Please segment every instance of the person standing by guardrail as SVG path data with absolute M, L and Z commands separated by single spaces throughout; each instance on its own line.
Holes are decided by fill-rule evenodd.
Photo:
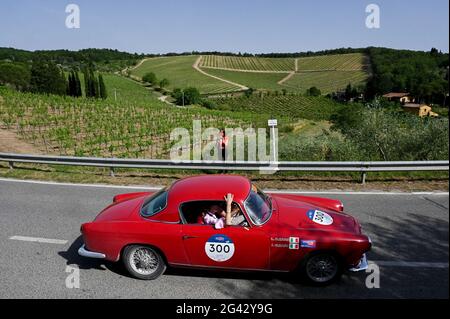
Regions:
M 219 135 L 218 143 L 219 155 L 220 159 L 224 161 L 226 160 L 226 149 L 228 145 L 228 136 L 226 136 L 225 131 L 225 129 L 221 129 Z

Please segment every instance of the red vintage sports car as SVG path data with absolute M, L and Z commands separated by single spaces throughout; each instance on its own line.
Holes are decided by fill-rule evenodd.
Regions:
M 265 194 L 246 178 L 234 175 L 207 175 L 185 178 L 177 181 L 167 188 L 155 193 L 147 192 L 123 194 L 115 196 L 112 204 L 103 210 L 94 220 L 81 226 L 84 244 L 79 250 L 79 254 L 86 257 L 100 258 L 115 262 L 121 260 L 131 275 L 140 279 L 155 279 L 163 273 L 167 266 L 178 267 L 199 267 L 211 269 L 292 272 L 296 271 L 310 281 L 319 284 L 327 284 L 338 278 L 344 270 L 359 271 L 367 268 L 366 252 L 372 247 L 369 237 L 362 234 L 360 224 L 352 217 L 343 212 L 343 204 L 337 200 L 288 194 Z M 224 196 L 228 193 L 234 194 L 233 206 L 237 213 L 237 223 L 217 230 L 215 225 L 203 224 L 201 216 L 211 206 L 224 207 Z

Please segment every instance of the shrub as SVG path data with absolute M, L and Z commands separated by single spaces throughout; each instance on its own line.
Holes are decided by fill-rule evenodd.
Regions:
M 157 79 L 156 75 L 152 72 L 148 72 L 150 73 L 146 73 L 142 78 L 142 82 L 143 81 L 150 84 L 155 85 L 157 83 Z

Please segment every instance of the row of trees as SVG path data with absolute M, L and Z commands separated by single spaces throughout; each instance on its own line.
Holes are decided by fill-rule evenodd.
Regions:
M 75 97 L 79 97 L 83 96 L 82 87 L 78 72 L 74 70 L 70 71 L 67 78 L 64 70 L 59 66 L 51 62 L 40 60 L 34 62 L 30 65 L 23 63 L 12 63 L 10 62 L 0 63 L 0 85 L 7 85 L 17 90 L 38 93 L 61 95 L 67 95 Z M 84 76 L 85 97 L 100 98 L 107 99 L 107 92 L 103 77 L 100 73 L 97 78 L 92 67 L 90 66 L 84 68 L 83 72 Z
M 81 97 L 82 95 L 82 91 L 81 82 L 79 78 L 78 72 L 72 71 L 69 73 L 68 80 L 67 95 L 75 97 Z
M 83 72 L 84 76 L 85 92 L 86 97 L 107 99 L 107 94 L 106 87 L 104 82 L 103 77 L 100 73 L 97 78 L 92 68 L 93 67 L 86 67 Z

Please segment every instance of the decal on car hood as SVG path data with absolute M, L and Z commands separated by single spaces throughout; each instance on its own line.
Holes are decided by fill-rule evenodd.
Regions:
M 333 224 L 333 218 L 328 214 L 322 211 L 315 209 L 317 210 L 309 210 L 307 213 L 308 218 L 314 222 L 318 224 L 327 226 Z

